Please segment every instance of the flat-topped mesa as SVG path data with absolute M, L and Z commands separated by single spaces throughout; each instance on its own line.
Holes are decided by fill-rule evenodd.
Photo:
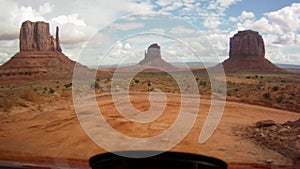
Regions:
M 283 72 L 283 70 L 279 68 L 275 65 L 265 58 L 265 49 L 264 42 L 262 36 L 258 32 L 250 30 L 246 30 L 244 31 L 240 31 L 232 37 L 230 39 L 230 44 L 229 59 L 225 60 L 222 64 L 225 71 L 230 73 L 243 72 L 261 72 L 270 73 L 279 72 Z
M 59 29 L 60 28 L 56 27 L 56 37 L 51 36 L 49 30 L 49 23 L 44 22 L 40 21 L 36 22 L 26 21 L 24 23 L 23 21 L 20 31 L 19 39 L 20 47 L 20 51 L 56 51 L 60 52 L 62 51 L 60 46 L 59 37 Z
M 250 57 L 253 59 L 261 59 L 265 57 L 265 50 L 263 38 L 259 34 L 258 32 L 250 30 L 246 30 L 244 31 L 240 31 L 232 37 L 230 39 L 230 51 L 229 53 L 230 59 L 242 59 L 246 57 Z

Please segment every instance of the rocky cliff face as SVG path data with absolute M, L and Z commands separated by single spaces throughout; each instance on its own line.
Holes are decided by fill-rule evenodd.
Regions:
M 59 37 L 59 27 L 56 28 L 56 34 L 55 38 L 49 34 L 49 24 L 44 22 L 37 22 L 25 21 L 22 25 L 20 31 L 19 39 L 20 45 L 19 43 L 20 52 L 16 53 L 9 61 L 0 66 L 0 81 L 3 82 L 35 80 L 50 79 L 57 79 L 62 78 L 64 79 L 72 77 L 73 70 L 76 63 L 63 54 L 60 46 Z M 82 70 L 89 70 L 88 68 L 81 65 L 77 63 L 77 65 L 82 67 Z
M 139 65 L 144 66 L 160 69 L 170 70 L 174 70 L 177 69 L 176 67 L 162 59 L 161 54 L 161 49 L 159 45 L 155 43 L 153 44 L 151 44 L 148 48 L 146 52 L 145 50 L 145 57 L 141 62 L 140 60 Z
M 37 22 L 25 21 L 22 25 L 20 31 L 19 39 L 20 47 L 20 51 L 56 51 L 60 52 L 62 51 L 60 46 L 59 39 L 59 30 L 57 26 L 56 31 L 56 38 L 50 35 L 49 28 L 49 24 L 41 21 Z
M 244 31 L 240 31 L 231 38 L 230 39 L 230 50 L 229 54 L 230 58 L 235 59 L 237 59 L 250 56 L 262 58 L 264 58 L 265 54 L 264 42 L 262 37 L 258 34 L 258 32 L 250 30 L 246 30 Z
M 248 72 L 283 72 L 283 70 L 279 68 L 275 65 L 270 62 L 269 60 L 265 59 L 265 48 L 263 39 L 259 33 L 255 31 L 249 30 L 240 31 L 231 38 L 230 39 L 230 45 L 229 58 L 222 63 L 224 68 L 225 72 L 231 73 Z

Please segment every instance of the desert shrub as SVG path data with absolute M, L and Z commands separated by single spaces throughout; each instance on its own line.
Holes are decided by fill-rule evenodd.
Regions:
M 25 89 L 21 92 L 21 93 L 19 97 L 25 100 L 30 101 L 32 102 L 37 100 L 37 95 L 32 89 L 28 88 L 27 88 Z
M 90 86 L 91 89 L 99 89 L 100 87 L 100 85 L 98 81 L 93 81 L 95 82 L 91 82 L 89 86 Z
M 56 91 L 55 90 L 51 88 L 49 88 L 49 93 L 52 94 Z
M 278 91 L 279 87 L 277 86 L 273 86 L 272 89 L 274 91 Z
M 139 83 L 139 79 L 135 79 L 135 83 Z
M 285 82 L 287 81 L 282 79 L 281 82 L 283 83 L 287 83 Z
M 277 103 L 281 103 L 283 100 L 284 99 L 283 96 L 278 96 L 280 97 L 276 97 L 276 99 Z
M 66 87 L 64 88 L 68 88 L 72 87 L 72 83 L 71 82 L 64 85 Z
M 270 94 L 268 93 L 264 93 L 263 96 L 263 98 L 268 99 L 270 98 Z
M 44 92 L 48 90 L 48 88 L 46 87 L 42 88 L 44 89 Z
M 251 76 L 247 76 L 244 78 L 249 79 L 251 78 Z
M 199 84 L 203 86 L 206 86 L 206 81 L 200 81 L 200 83 Z
M 259 76 L 257 75 L 255 75 L 256 80 Z

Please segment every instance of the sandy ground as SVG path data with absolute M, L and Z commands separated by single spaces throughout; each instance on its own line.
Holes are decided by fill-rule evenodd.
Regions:
M 58 168 L 68 168 L 72 166 L 75 168 L 88 168 L 87 160 L 94 155 L 105 152 L 105 150 L 100 147 L 89 138 L 80 125 L 72 103 L 71 99 L 61 99 L 60 101 L 52 102 L 46 105 L 14 108 L 11 112 L 0 112 L 1 116 L 0 135 L 0 164 L 8 163 L 17 165 L 16 163 L 6 162 L 13 160 L 24 161 L 31 165 L 29 162 L 41 163 L 46 162 Z M 226 102 L 224 114 L 218 127 L 210 139 L 201 145 L 198 141 L 200 132 L 210 107 L 210 100 L 203 100 L 202 98 L 197 118 L 193 127 L 186 137 L 176 146 L 170 150 L 174 151 L 187 152 L 215 157 L 223 160 L 229 163 L 229 168 L 247 168 L 246 164 L 252 164 L 252 168 L 259 168 L 260 165 L 266 166 L 265 160 L 272 159 L 273 163 L 269 165 L 270 168 L 283 165 L 292 165 L 292 161 L 275 152 L 259 146 L 248 140 L 241 137 L 241 128 L 245 126 L 254 125 L 256 121 L 270 119 L 280 123 L 300 118 L 300 114 L 286 111 L 263 107 L 232 102 Z M 162 115 L 157 118 L 153 123 L 141 124 L 131 122 L 121 116 L 115 106 L 110 94 L 102 94 L 97 96 L 97 102 L 103 115 L 112 128 L 128 136 L 143 138 L 157 135 L 162 133 L 170 127 L 176 119 L 181 105 L 179 95 L 171 94 L 167 96 L 167 105 Z M 147 94 L 141 93 L 132 93 L 130 97 L 132 105 L 137 109 L 141 111 L 145 111 L 149 109 L 150 105 Z M 86 110 L 82 112 L 84 116 L 89 114 L 89 105 L 86 105 Z M 109 137 L 111 133 L 102 133 L 102 137 Z M 114 142 L 122 144 L 122 140 L 111 140 Z M 162 140 L 160 145 L 172 140 Z M 93 130 L 102 125 L 90 123 L 96 126 Z M 122 105 L 122 99 L 118 104 Z M 126 96 L 120 95 L 121 98 Z M 85 118 L 88 120 L 92 118 Z

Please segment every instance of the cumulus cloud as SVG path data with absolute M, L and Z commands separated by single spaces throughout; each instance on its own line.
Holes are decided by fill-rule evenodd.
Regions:
M 127 54 L 128 55 L 133 55 L 132 51 L 131 50 L 131 45 L 128 43 L 123 44 L 122 42 L 118 41 L 117 41 L 114 47 L 110 50 L 109 55 L 114 58 L 125 58 Z
M 109 28 L 110 26 L 110 30 L 111 29 L 115 31 L 115 30 L 126 31 L 135 29 L 142 28 L 145 26 L 144 23 L 140 22 L 127 22 L 125 23 L 116 23 L 110 24 Z
M 83 42 L 89 39 L 89 37 L 93 35 L 96 31 L 97 29 L 91 26 L 88 26 L 83 20 L 78 18 L 78 14 L 72 14 L 68 15 L 62 15 L 54 18 L 50 20 L 52 27 L 53 33 L 55 29 L 55 25 L 60 27 L 60 39 L 62 44 L 77 43 Z
M 241 15 L 236 18 L 234 17 L 229 17 L 229 20 L 232 22 L 243 21 L 243 20 L 255 18 L 255 14 L 252 12 L 242 11 Z
M 30 6 L 24 6 L 20 5 L 13 1 L 3 0 L 1 0 L 0 3 L 1 3 L 0 8 L 1 13 L 0 20 L 1 18 L 0 29 L 0 40 L 12 40 L 18 38 L 19 31 L 21 23 L 26 20 L 39 21 L 37 20 L 45 21 L 44 15 L 52 11 L 52 6 L 48 3 L 43 4 L 38 8 L 40 9 L 35 9 Z
M 210 29 L 217 28 L 221 23 L 220 18 L 218 17 L 213 16 L 206 18 L 203 23 L 203 27 L 204 26 L 208 28 L 212 28 Z
M 6 53 L 0 52 L 0 65 L 1 65 L 6 62 L 9 58 L 9 55 Z
M 153 28 L 148 31 L 151 32 L 152 32 L 160 34 L 165 34 L 165 31 L 167 30 L 160 28 Z
M 196 33 L 196 29 L 193 29 L 182 26 L 178 26 L 174 27 L 168 32 L 176 36 L 183 36 L 187 35 L 191 36 Z
M 300 3 L 294 3 L 290 6 L 288 6 L 281 9 L 277 11 L 267 13 L 266 15 L 272 24 L 272 25 L 276 27 L 277 26 L 279 27 L 281 32 L 280 33 L 296 31 L 300 31 Z

